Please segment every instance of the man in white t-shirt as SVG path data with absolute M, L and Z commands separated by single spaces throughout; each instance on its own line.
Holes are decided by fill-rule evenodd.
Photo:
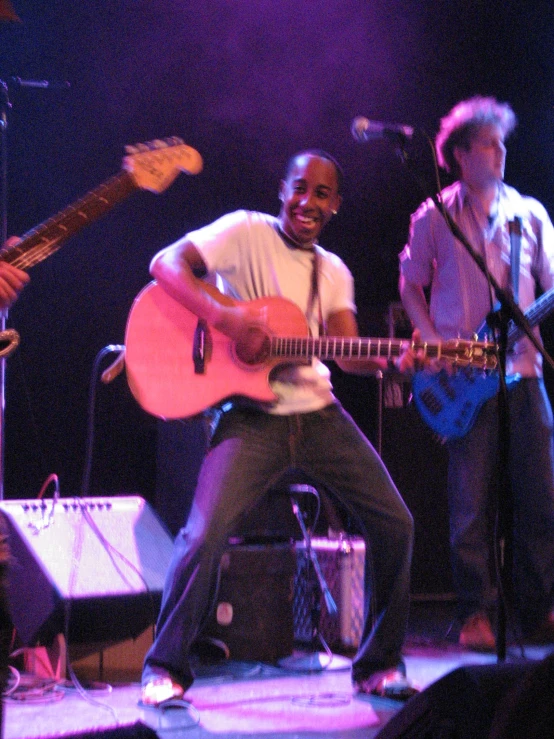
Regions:
M 201 470 L 189 519 L 176 538 L 174 557 L 167 576 L 155 640 L 144 661 L 142 704 L 157 706 L 170 699 L 181 698 L 194 680 L 188 654 L 213 599 L 219 563 L 234 524 L 290 469 L 300 470 L 322 486 L 357 519 L 366 547 L 365 623 L 358 652 L 353 661 L 352 678 L 356 691 L 406 699 L 416 691 L 405 677 L 401 655 L 408 615 L 410 566 L 413 537 L 413 520 L 377 453 L 334 397 L 328 368 L 316 358 L 307 364 L 287 363 L 274 368 L 270 382 L 276 401 L 265 406 L 235 402 L 222 413 Z M 258 212 L 237 211 L 187 235 L 155 256 L 150 269 L 161 288 L 195 315 L 231 339 L 246 362 L 263 352 L 266 309 L 254 311 L 247 301 L 270 297 L 286 298 L 301 309 L 313 335 L 357 337 L 352 275 L 340 258 L 323 249 L 317 242 L 320 232 L 341 206 L 342 172 L 333 158 L 319 150 L 309 150 L 292 157 L 280 189 L 281 208 L 278 218 Z M 202 278 L 210 278 L 220 274 L 240 301 L 226 306 L 206 292 Z M 343 370 L 361 374 L 387 368 L 387 359 L 336 360 Z M 402 372 L 412 366 L 413 356 L 408 348 L 395 362 Z

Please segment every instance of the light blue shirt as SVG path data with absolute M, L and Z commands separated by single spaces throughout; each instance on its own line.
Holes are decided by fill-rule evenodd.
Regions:
M 432 201 L 428 200 L 412 215 L 409 241 L 400 256 L 400 271 L 407 280 L 424 288 L 430 288 L 430 317 L 438 333 L 445 339 L 458 337 L 470 339 L 485 319 L 496 299 L 489 289 L 486 278 L 465 248 L 451 233 L 443 217 Z M 522 232 L 520 254 L 519 300 L 520 306 L 524 312 L 535 300 L 537 284 L 544 292 L 554 286 L 554 227 L 543 205 L 535 199 L 521 195 L 514 189 L 502 183 L 493 209 L 494 215 L 490 222 L 469 195 L 464 183 L 456 182 L 442 192 L 442 200 L 448 211 L 476 251 L 485 259 L 488 270 L 502 288 L 508 288 L 510 283 L 510 246 L 509 223 L 517 216 L 522 217 Z M 526 336 L 516 343 L 507 360 L 507 373 L 530 377 L 542 375 L 542 358 Z M 538 326 L 534 332 L 539 336 Z

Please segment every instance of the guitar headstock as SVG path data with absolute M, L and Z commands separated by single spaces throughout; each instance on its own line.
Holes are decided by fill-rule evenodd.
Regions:
M 161 140 L 157 140 L 125 147 L 126 155 L 123 161 L 123 168 L 130 173 L 137 187 L 157 193 L 163 192 L 176 178 L 181 171 L 191 175 L 199 173 L 203 167 L 202 157 L 196 150 L 185 144 L 179 137 L 171 137 Z
M 470 367 L 487 370 L 493 370 L 497 368 L 498 362 L 498 346 L 493 342 L 482 342 L 470 340 L 456 339 L 452 339 L 441 344 L 441 358 L 447 359 L 452 362 L 455 366 Z

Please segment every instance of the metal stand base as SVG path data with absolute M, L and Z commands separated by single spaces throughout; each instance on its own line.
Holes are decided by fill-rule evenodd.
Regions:
M 283 668 L 291 671 L 306 672 L 310 672 L 346 670 L 351 668 L 351 661 L 349 658 L 324 652 L 314 652 L 306 654 L 294 654 L 279 660 L 278 665 Z
M 335 655 L 330 650 L 319 630 L 319 620 L 320 616 L 319 603 L 320 596 L 322 596 L 328 610 L 331 615 L 338 613 L 337 606 L 331 594 L 320 567 L 316 552 L 311 548 L 311 536 L 305 524 L 297 496 L 308 493 L 318 496 L 315 488 L 309 485 L 291 485 L 289 490 L 293 512 L 297 519 L 302 532 L 308 558 L 308 564 L 305 571 L 307 577 L 309 573 L 308 567 L 312 566 L 316 576 L 317 584 L 312 594 L 314 601 L 312 607 L 312 644 L 315 651 L 302 655 L 292 655 L 279 661 L 279 666 L 292 671 L 309 672 L 350 669 L 352 661 L 347 658 Z M 316 651 L 318 643 L 325 648 L 324 652 Z

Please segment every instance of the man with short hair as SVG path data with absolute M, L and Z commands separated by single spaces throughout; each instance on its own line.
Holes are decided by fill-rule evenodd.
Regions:
M 479 96 L 460 102 L 442 119 L 436 142 L 439 163 L 458 180 L 439 194 L 445 208 L 486 264 L 487 271 L 502 288 L 515 290 L 523 312 L 534 302 L 536 289 L 546 291 L 554 286 L 554 229 L 545 208 L 535 199 L 524 196 L 503 182 L 506 156 L 505 140 L 517 123 L 512 107 L 493 98 Z M 509 470 L 514 509 L 513 544 L 514 559 L 513 580 L 516 606 L 523 634 L 554 637 L 554 622 L 551 615 L 554 577 L 554 466 L 552 442 L 552 413 L 542 377 L 542 357 L 527 336 L 518 340 L 507 358 L 510 451 Z M 461 628 L 459 644 L 470 649 L 494 650 L 496 643 L 489 616 L 493 600 L 488 519 L 491 485 L 498 471 L 498 396 L 485 402 L 467 435 L 447 442 L 449 456 L 448 487 L 452 565 Z M 400 258 L 400 293 L 404 307 L 424 342 L 471 337 L 493 308 L 496 297 L 487 279 L 467 250 L 452 234 L 444 217 L 430 199 L 412 216 L 409 241 Z M 521 245 L 509 235 L 515 219 L 521 219 Z M 516 280 L 511 279 L 512 241 L 519 268 Z
M 189 519 L 176 538 L 174 557 L 167 576 L 155 640 L 144 661 L 142 703 L 157 706 L 170 699 L 181 698 L 194 680 L 188 654 L 214 599 L 219 564 L 233 526 L 290 469 L 300 470 L 325 488 L 357 520 L 366 545 L 365 623 L 358 652 L 353 662 L 353 680 L 357 691 L 406 698 L 415 692 L 403 673 L 401 655 L 408 615 L 410 566 L 413 534 L 413 520 L 378 455 L 334 397 L 328 368 L 316 358 L 306 363 L 285 363 L 274 368 L 270 379 L 276 402 L 267 404 L 236 402 L 226 403 L 201 469 Z M 263 350 L 268 308 L 252 308 L 247 301 L 224 305 L 205 290 L 202 278 L 221 275 L 241 301 L 275 297 L 289 299 L 300 309 L 313 335 L 357 336 L 352 275 L 340 258 L 319 246 L 319 233 L 340 208 L 342 173 L 332 156 L 319 150 L 305 150 L 291 158 L 280 187 L 280 216 L 248 211 L 230 213 L 207 226 L 191 233 L 156 255 L 150 268 L 160 287 L 193 314 L 231 339 L 245 361 L 255 360 Z M 385 359 L 337 360 L 345 371 L 365 373 L 388 367 Z M 414 363 L 409 350 L 396 361 L 402 371 Z

